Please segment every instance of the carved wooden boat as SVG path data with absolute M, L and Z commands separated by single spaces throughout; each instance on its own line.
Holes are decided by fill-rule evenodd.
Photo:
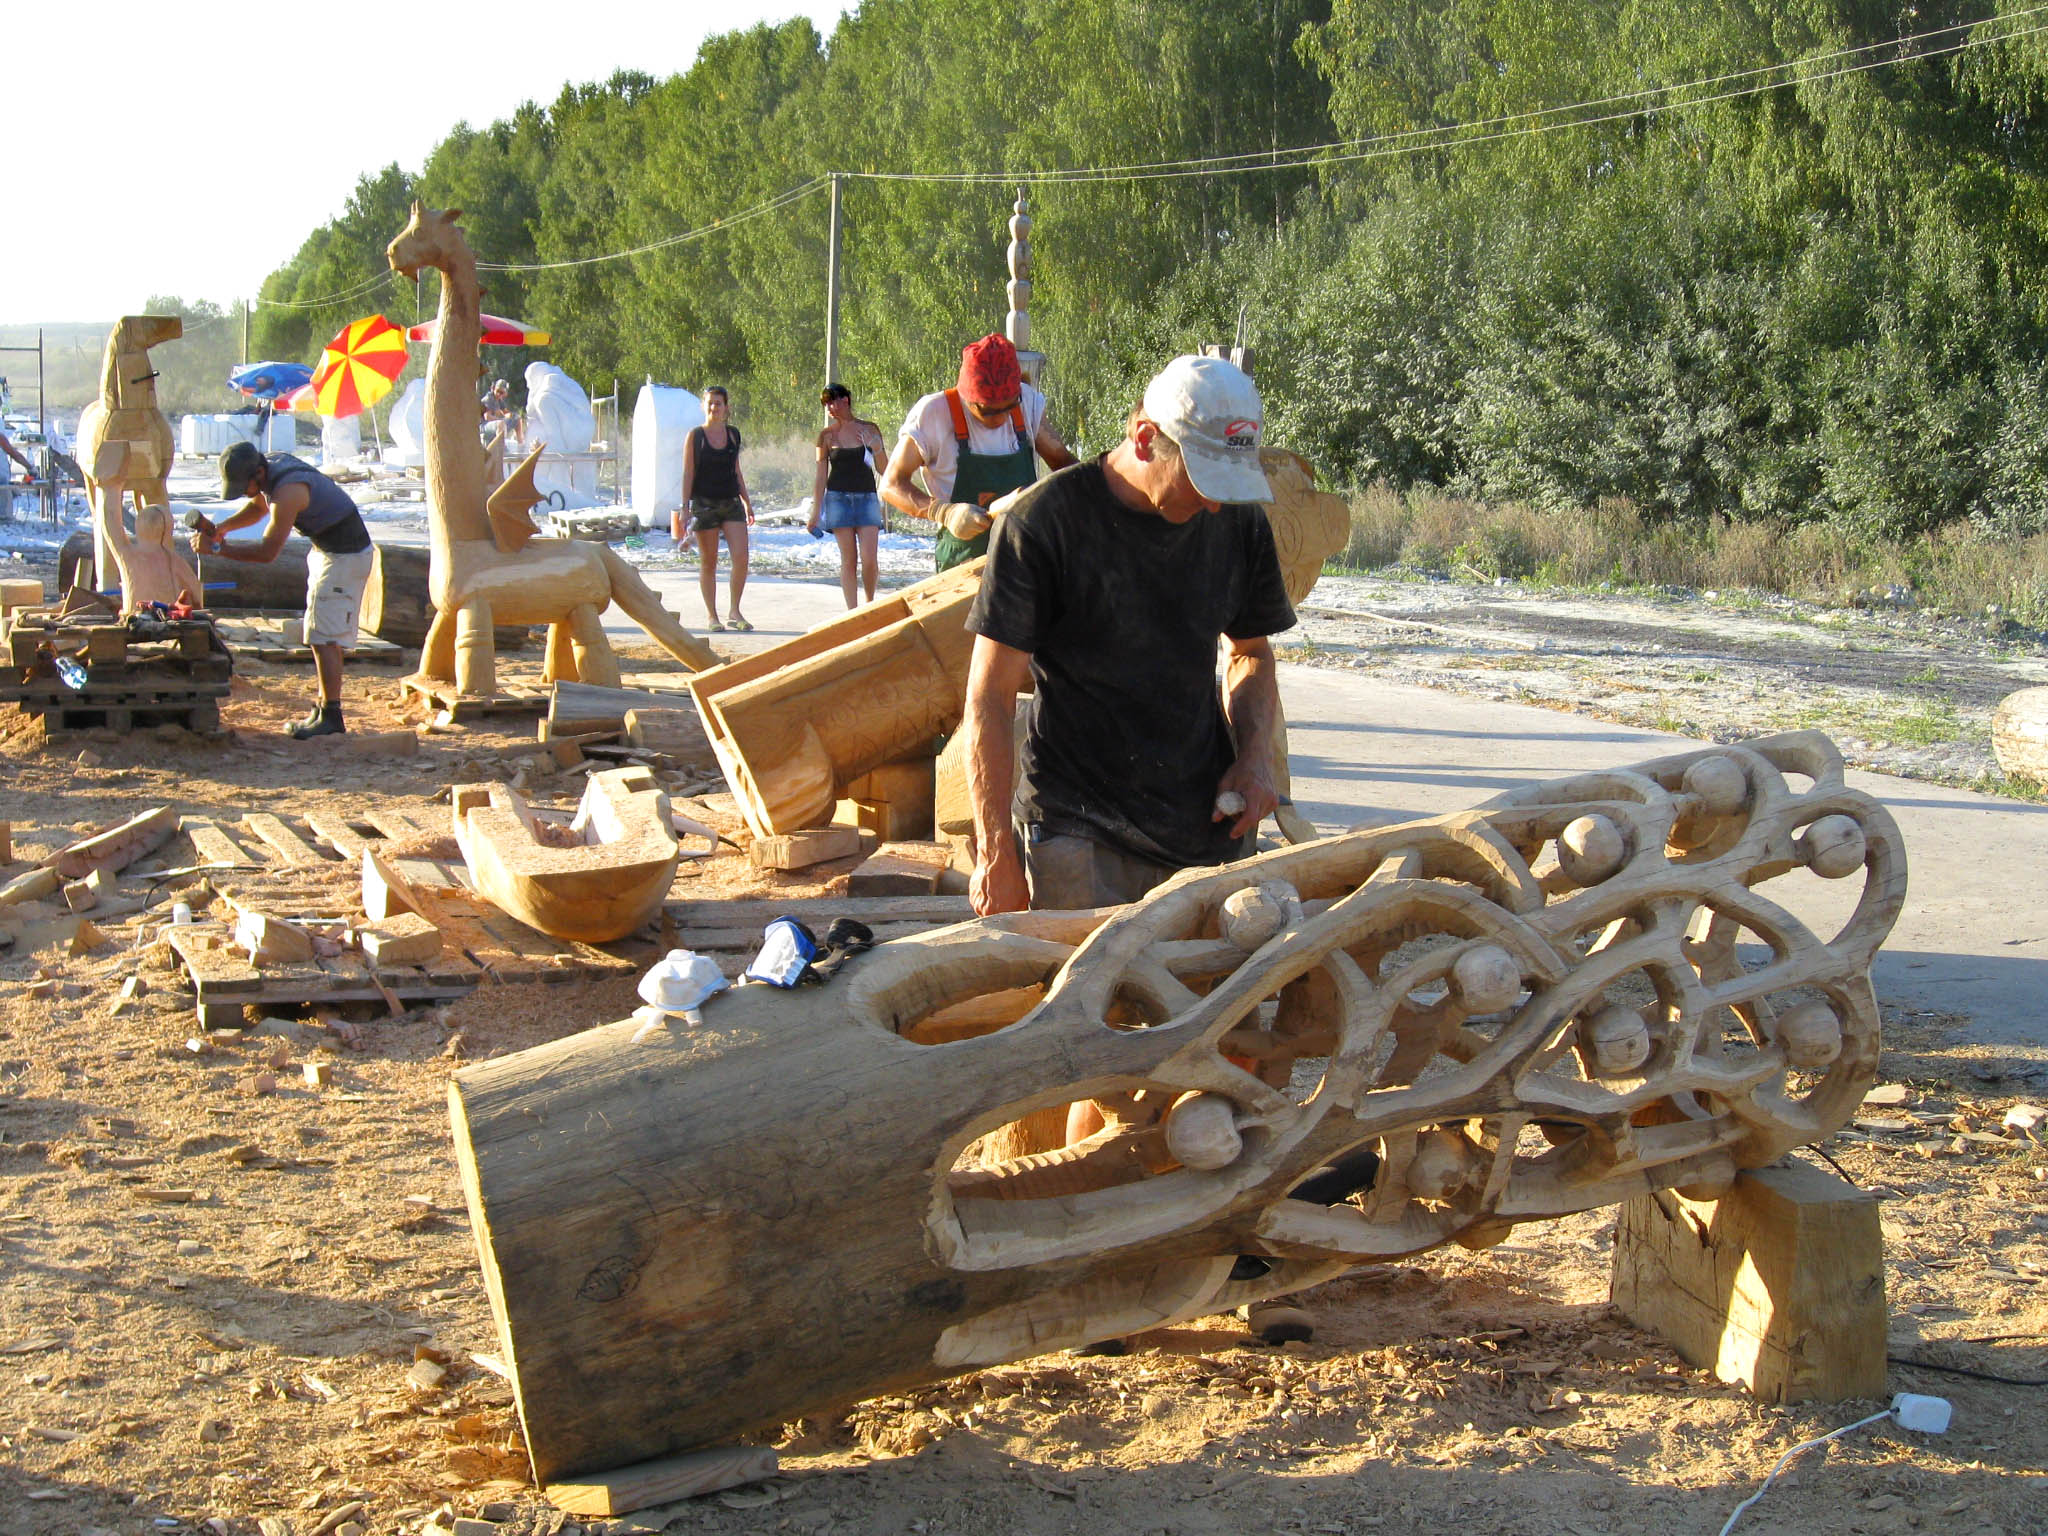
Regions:
M 592 773 L 575 818 L 567 827 L 538 819 L 517 792 L 499 783 L 463 785 L 453 789 L 454 830 L 476 891 L 519 921 L 556 938 L 602 943 L 631 934 L 655 916 L 670 886 L 679 857 L 668 797 L 645 766 Z

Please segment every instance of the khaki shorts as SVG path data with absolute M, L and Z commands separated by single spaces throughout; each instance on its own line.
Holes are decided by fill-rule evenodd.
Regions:
M 1179 870 L 1175 867 L 1146 860 L 1088 838 L 1072 835 L 1044 836 L 1033 842 L 1028 826 L 1016 828 L 1023 851 L 1031 907 L 1035 910 L 1080 910 L 1124 904 L 1138 900 Z
M 374 548 L 346 554 L 330 554 L 315 547 L 309 552 L 306 614 L 304 626 L 306 642 L 311 645 L 336 645 L 349 650 L 356 644 L 361 606 L 375 558 Z

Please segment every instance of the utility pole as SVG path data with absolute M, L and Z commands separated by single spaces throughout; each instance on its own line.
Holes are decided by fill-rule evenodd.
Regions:
M 840 266 L 842 221 L 842 178 L 839 172 L 830 173 L 830 199 L 828 257 L 828 287 L 825 326 L 825 383 L 839 380 L 839 350 Z
M 250 302 L 244 298 L 241 305 L 242 311 L 242 361 L 245 365 L 250 361 L 249 346 Z

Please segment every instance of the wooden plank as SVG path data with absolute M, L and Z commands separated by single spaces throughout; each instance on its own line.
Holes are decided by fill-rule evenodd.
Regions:
M 546 1497 L 557 1509 L 574 1515 L 611 1517 L 773 1477 L 779 1466 L 777 1451 L 767 1446 L 735 1446 L 685 1453 L 636 1464 L 572 1482 L 549 1483 L 545 1489 Z
M 706 927 L 744 926 L 759 929 L 775 917 L 788 914 L 819 930 L 837 916 L 852 917 L 872 926 L 881 922 L 918 922 L 939 926 L 968 920 L 974 915 L 968 897 L 962 895 L 896 898 L 821 897 L 786 900 L 693 900 L 668 902 L 665 911 L 676 927 Z
M 1832 1401 L 1885 1395 L 1887 1333 L 1882 1242 L 1877 1199 L 1816 1168 L 1790 1165 L 1744 1172 L 1719 1201 L 1699 1202 L 1671 1194 L 1639 1196 L 1624 1206 L 1617 1229 L 1611 1286 L 1613 1304 L 1638 1325 L 1664 1336 L 1682 1356 L 1770 1402 Z
M 628 710 L 687 710 L 693 717 L 697 713 L 694 699 L 686 692 L 663 693 L 644 690 L 602 687 L 585 683 L 561 681 L 553 684 L 547 715 L 552 735 L 601 731 L 623 732 Z
M 309 813 L 304 819 L 315 837 L 346 859 L 358 860 L 368 841 L 341 818 L 321 813 Z
M 179 814 L 167 807 L 159 807 L 134 816 L 116 826 L 65 847 L 43 862 L 64 879 L 76 879 L 99 867 L 117 873 L 173 837 L 179 829 Z
M 861 846 L 859 829 L 853 827 L 830 826 L 756 838 L 749 848 L 749 860 L 756 868 L 782 870 L 804 869 L 825 862 L 859 855 Z
M 330 862 L 275 815 L 267 813 L 253 813 L 244 817 L 243 826 L 272 849 L 288 868 L 325 868 Z
M 428 827 L 409 814 L 400 810 L 379 808 L 366 810 L 361 818 L 388 839 L 395 842 L 419 840 L 445 835 L 445 828 L 438 830 Z
M 190 838 L 197 858 L 202 865 L 221 867 L 247 867 L 261 868 L 267 861 L 246 851 L 209 819 L 188 817 L 183 819 L 181 830 Z

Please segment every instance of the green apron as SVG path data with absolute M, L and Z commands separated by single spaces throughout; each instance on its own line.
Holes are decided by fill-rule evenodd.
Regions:
M 983 454 L 969 451 L 967 418 L 956 389 L 946 393 L 956 435 L 956 473 L 950 500 L 985 507 L 1003 495 L 1032 483 L 1036 477 L 1033 449 L 1025 426 L 1021 403 L 1013 410 L 1010 419 L 1017 446 L 1009 453 Z M 990 539 L 987 530 L 971 540 L 961 540 L 941 526 L 935 542 L 935 569 L 941 573 L 986 553 Z

